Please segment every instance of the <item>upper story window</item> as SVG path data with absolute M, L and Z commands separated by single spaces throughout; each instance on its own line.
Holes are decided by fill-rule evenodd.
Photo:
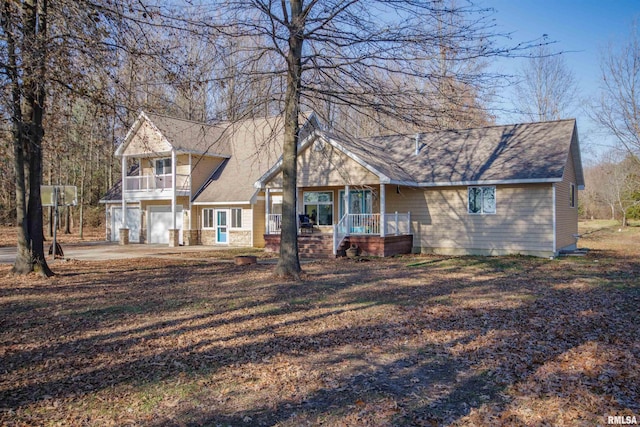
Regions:
M 496 214 L 496 186 L 476 186 L 474 187 L 468 187 L 468 213 L 473 214 Z
M 166 158 L 162 159 L 156 159 L 155 162 L 155 174 L 158 175 L 162 175 L 171 174 L 171 158 Z

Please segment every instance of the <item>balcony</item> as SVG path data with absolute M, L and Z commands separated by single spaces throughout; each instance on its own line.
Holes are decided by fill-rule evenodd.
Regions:
M 173 176 L 170 174 L 162 175 L 148 175 L 130 176 L 125 179 L 125 192 L 128 198 L 139 199 L 163 199 L 172 196 L 173 184 Z M 177 174 L 176 177 L 176 196 L 186 196 L 190 195 L 191 185 L 191 179 L 190 175 Z

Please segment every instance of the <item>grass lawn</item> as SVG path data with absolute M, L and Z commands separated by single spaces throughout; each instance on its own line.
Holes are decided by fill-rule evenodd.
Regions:
M 55 278 L 9 277 L 10 266 L 0 266 L 0 425 L 89 426 L 302 426 L 306 425 L 361 426 L 607 425 L 607 416 L 640 416 L 640 226 L 620 230 L 613 223 L 582 223 L 580 246 L 592 248 L 587 256 L 553 260 L 524 257 L 457 257 L 411 256 L 373 260 L 326 260 L 305 264 L 304 283 L 277 282 L 272 278 L 273 262 L 241 267 L 201 254 L 201 259 L 137 259 L 124 261 L 55 263 Z

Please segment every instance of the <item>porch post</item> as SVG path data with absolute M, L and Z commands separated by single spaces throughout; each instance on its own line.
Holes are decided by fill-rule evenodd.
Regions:
M 191 184 L 192 159 L 192 155 L 193 154 L 189 153 L 189 178 L 188 176 L 189 182 L 189 209 L 188 224 L 189 234 L 191 234 L 192 226 L 191 212 L 192 210 L 192 202 L 193 190 Z
M 350 190 L 349 185 L 345 185 L 345 189 L 344 202 L 345 206 L 346 224 L 346 235 L 350 235 L 351 227 L 351 223 L 349 215 L 350 213 Z
M 270 234 L 270 226 L 269 222 L 270 208 L 270 199 L 269 201 L 270 190 L 269 188 L 265 188 L 265 232 L 266 234 Z
M 400 234 L 399 229 L 399 220 L 398 213 L 399 212 L 395 211 L 395 215 L 396 231 L 396 235 L 398 235 Z
M 123 155 L 121 159 L 121 173 L 122 177 L 121 184 L 122 206 L 122 223 L 121 228 L 126 230 L 127 226 L 126 203 L 125 196 L 126 186 L 127 168 L 127 164 L 126 157 Z
M 386 210 L 386 189 L 385 184 L 381 183 L 380 186 L 380 236 L 385 238 L 386 230 L 385 214 Z
M 172 149 L 171 153 L 172 169 L 171 168 L 172 179 L 172 229 L 176 230 L 176 178 L 177 180 L 176 171 L 176 156 L 175 149 Z
M 171 160 L 172 164 L 171 168 L 172 182 L 172 198 L 171 202 L 172 222 L 172 228 L 170 233 L 178 234 L 177 227 L 177 220 L 176 216 L 177 212 L 176 199 L 176 185 L 177 175 L 176 154 L 175 149 L 172 148 L 171 155 Z M 172 245 L 172 240 L 170 237 L 169 242 L 170 246 L 177 246 L 179 242 L 174 241 Z

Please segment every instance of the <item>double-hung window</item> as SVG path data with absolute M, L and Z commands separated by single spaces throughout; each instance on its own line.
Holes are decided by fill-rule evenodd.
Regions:
M 162 159 L 156 159 L 155 162 L 155 174 L 158 175 L 166 175 L 171 174 L 171 158 L 166 158 Z
M 214 209 L 209 208 L 205 208 L 202 212 L 203 224 L 203 228 L 206 229 L 210 229 L 215 227 L 214 216 Z
M 206 208 L 202 210 L 202 225 L 204 229 L 212 229 L 216 227 L 215 216 L 215 209 L 211 208 Z M 230 228 L 242 228 L 242 208 L 231 208 L 230 211 Z
M 242 209 L 240 208 L 232 208 L 231 211 L 231 228 L 242 228 Z
M 472 187 L 468 187 L 468 213 L 473 214 L 496 214 L 496 186 L 474 186 Z

